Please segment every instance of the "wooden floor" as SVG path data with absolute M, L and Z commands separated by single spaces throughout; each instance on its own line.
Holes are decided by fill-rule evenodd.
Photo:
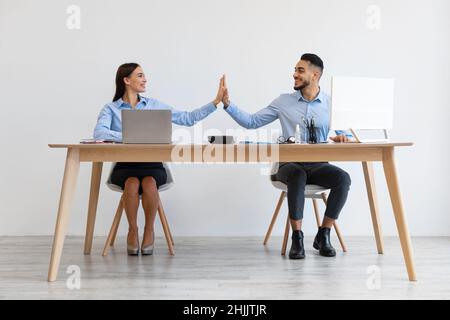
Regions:
M 130 257 L 126 255 L 125 238 L 118 238 L 116 246 L 107 258 L 100 255 L 105 238 L 95 238 L 91 256 L 83 256 L 83 237 L 67 237 L 57 282 L 49 284 L 46 280 L 52 237 L 0 237 L 0 299 L 450 299 L 450 238 L 412 238 L 419 282 L 408 282 L 398 238 L 385 238 L 385 255 L 377 255 L 373 237 L 346 237 L 349 253 L 339 252 L 336 258 L 325 258 L 318 255 L 312 247 L 312 237 L 305 238 L 307 256 L 305 260 L 293 261 L 280 256 L 281 238 L 273 237 L 266 248 L 262 244 L 263 238 L 175 237 L 176 257 L 169 256 L 163 238 L 156 238 L 155 255 L 144 257 Z M 81 289 L 69 289 L 66 284 L 69 275 L 66 271 L 69 265 L 78 265 L 81 271 Z M 367 269 L 379 270 L 379 287 L 373 280 Z M 337 239 L 332 242 L 337 247 Z

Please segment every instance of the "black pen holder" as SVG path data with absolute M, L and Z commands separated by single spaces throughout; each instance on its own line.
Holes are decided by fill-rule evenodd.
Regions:
M 318 138 L 318 128 L 314 126 L 311 126 L 307 128 L 307 143 L 310 144 L 317 144 L 319 139 Z

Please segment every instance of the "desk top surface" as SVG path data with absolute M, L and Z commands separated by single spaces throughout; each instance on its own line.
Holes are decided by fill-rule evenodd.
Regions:
M 181 148 L 186 147 L 202 148 L 205 147 L 228 147 L 232 146 L 241 148 L 246 147 L 265 147 L 276 146 L 282 149 L 294 148 L 299 149 L 320 148 L 318 149 L 327 148 L 333 149 L 336 148 L 380 148 L 397 147 L 412 146 L 413 142 L 387 142 L 365 143 L 335 143 L 310 144 L 234 144 L 133 144 L 111 143 L 87 144 L 49 144 L 49 148 L 66 148 L 89 149 L 101 149 L 105 148 L 124 149 L 171 149 L 175 147 Z

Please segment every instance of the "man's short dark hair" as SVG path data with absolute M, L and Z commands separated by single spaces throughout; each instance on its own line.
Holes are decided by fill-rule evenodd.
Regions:
M 306 53 L 301 56 L 301 60 L 307 61 L 311 64 L 317 67 L 321 70 L 321 74 L 322 72 L 323 74 L 324 66 L 323 62 L 321 58 L 315 54 L 310 53 Z

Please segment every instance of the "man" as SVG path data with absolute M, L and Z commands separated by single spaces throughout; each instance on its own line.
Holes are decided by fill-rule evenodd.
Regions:
M 240 125 L 248 129 L 257 129 L 279 119 L 282 127 L 283 136 L 285 140 L 295 135 L 295 129 L 298 124 L 305 131 L 305 125 L 303 119 L 310 121 L 314 118 L 315 125 L 317 129 L 316 134 L 319 142 L 326 142 L 329 131 L 329 107 L 330 97 L 320 90 L 319 82 L 324 70 L 323 61 L 316 54 L 304 54 L 296 65 L 294 75 L 294 92 L 289 94 L 282 94 L 267 107 L 253 114 L 249 114 L 239 108 L 229 100 L 229 94 L 224 80 L 225 91 L 222 102 L 227 113 Z M 343 170 L 326 162 L 316 163 L 280 163 L 278 172 L 270 177 L 274 180 L 287 184 L 287 193 L 290 222 L 293 230 L 291 247 L 289 253 L 289 259 L 303 259 L 305 255 L 303 240 L 302 223 L 305 198 L 304 194 L 306 184 L 313 184 L 329 188 L 330 192 L 323 222 L 315 237 L 313 246 L 322 256 L 329 257 L 335 256 L 336 252 L 330 241 L 330 231 L 334 222 L 338 217 L 346 201 L 351 182 L 350 176 Z M 348 141 L 347 135 L 342 134 L 329 138 L 338 143 Z

